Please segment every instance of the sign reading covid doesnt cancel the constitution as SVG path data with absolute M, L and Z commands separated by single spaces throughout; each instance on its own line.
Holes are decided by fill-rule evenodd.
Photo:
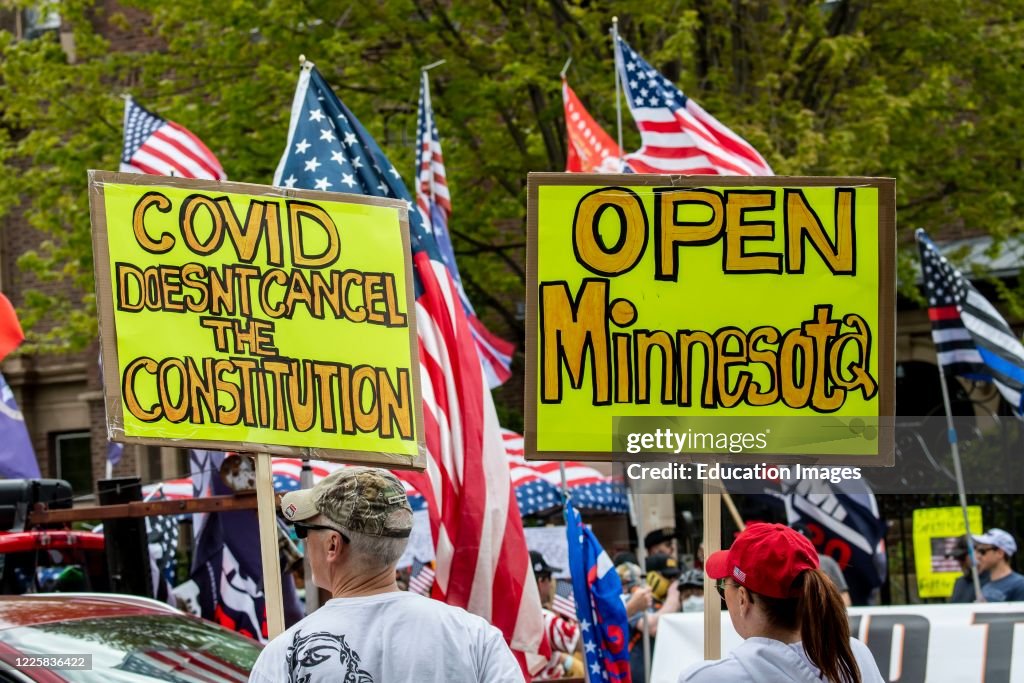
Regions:
M 753 178 L 531 174 L 529 181 L 526 444 L 528 456 L 609 459 L 620 453 L 687 458 L 720 453 L 720 460 L 802 461 L 891 464 L 891 432 L 885 423 L 894 411 L 895 240 L 894 182 L 890 179 L 848 178 Z
M 90 172 L 90 190 L 108 432 L 115 441 L 265 452 L 420 468 L 424 461 L 408 227 L 405 203 L 367 197 L 239 184 Z

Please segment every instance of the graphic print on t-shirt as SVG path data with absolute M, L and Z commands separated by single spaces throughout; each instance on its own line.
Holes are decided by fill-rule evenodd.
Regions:
M 316 680 L 324 681 L 328 680 L 346 683 L 374 683 L 372 676 L 359 667 L 361 657 L 346 642 L 344 636 L 324 631 L 315 632 L 308 635 L 302 635 L 301 631 L 296 631 L 287 652 L 287 660 L 289 675 L 289 683 L 310 683 L 313 679 L 314 674 L 318 674 Z M 324 665 L 322 669 L 317 669 L 320 665 Z

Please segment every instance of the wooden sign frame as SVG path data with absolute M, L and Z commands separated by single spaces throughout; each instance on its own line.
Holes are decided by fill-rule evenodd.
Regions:
M 211 181 L 90 170 L 89 185 L 98 317 L 103 364 L 102 370 L 109 440 L 121 443 L 261 453 L 279 456 L 320 459 L 397 469 L 423 470 L 427 466 L 416 324 L 414 291 L 407 204 L 403 201 L 343 193 L 302 190 L 243 183 Z M 114 306 L 113 284 L 110 273 L 110 256 L 104 187 L 109 184 L 186 189 L 219 194 L 230 193 L 278 199 L 305 199 L 314 202 L 334 202 L 392 208 L 398 210 L 404 262 L 406 318 L 409 334 L 411 397 L 415 423 L 416 455 L 337 448 L 324 448 L 197 438 L 162 438 L 125 435 Z
M 564 460 L 619 461 L 627 457 L 631 461 L 663 462 L 669 459 L 682 462 L 709 462 L 708 455 L 712 455 L 715 462 L 743 464 L 769 462 L 780 464 L 886 466 L 894 465 L 894 433 L 886 421 L 895 414 L 895 332 L 896 286 L 895 180 L 891 178 L 770 176 L 764 177 L 543 173 L 530 173 L 528 179 L 527 250 L 526 353 L 524 450 L 526 459 Z M 669 188 L 818 187 L 872 187 L 878 189 L 878 325 L 873 343 L 878 350 L 877 379 L 880 423 L 877 455 L 799 455 L 766 452 L 733 454 L 717 452 L 702 455 L 691 451 L 675 456 L 669 454 L 645 452 L 627 455 L 609 451 L 538 451 L 538 332 L 539 322 L 538 241 L 540 188 L 546 186 L 631 187 Z M 670 405 L 664 414 L 672 414 Z

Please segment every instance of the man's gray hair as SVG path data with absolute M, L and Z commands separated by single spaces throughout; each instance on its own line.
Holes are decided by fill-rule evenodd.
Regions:
M 379 572 L 391 565 L 396 564 L 402 555 L 408 543 L 408 538 L 388 537 L 366 534 L 348 529 L 332 521 L 325 515 L 319 513 L 313 521 L 314 523 L 323 524 L 339 530 L 349 539 L 350 550 L 352 557 L 351 561 L 364 570 L 370 572 Z
M 353 562 L 371 571 L 379 571 L 397 563 L 407 546 L 408 538 L 399 538 L 371 535 L 344 529 L 344 533 L 350 540 L 350 548 Z

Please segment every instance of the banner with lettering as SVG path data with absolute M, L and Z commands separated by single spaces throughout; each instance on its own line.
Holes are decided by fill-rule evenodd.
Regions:
M 1009 683 L 1024 680 L 1024 639 L 1015 636 L 1016 626 L 1024 622 L 1024 603 L 891 606 L 849 608 L 851 634 L 866 643 L 875 659 L 884 680 L 894 683 Z M 658 637 L 655 645 L 650 683 L 675 683 L 681 671 L 704 660 L 703 650 L 704 622 L 701 613 L 681 613 L 661 616 L 658 623 Z M 722 657 L 742 642 L 727 616 L 722 617 Z
M 919 598 L 951 598 L 956 579 L 964 575 L 960 562 L 957 558 L 950 556 L 960 539 L 966 534 L 962 507 L 943 507 L 915 509 L 913 513 L 913 540 L 915 569 Z M 981 506 L 969 506 L 967 510 L 971 528 L 978 534 L 983 528 Z
M 407 215 L 405 203 L 354 195 L 92 171 L 89 179 L 108 430 L 111 440 L 222 450 L 244 450 L 404 467 L 423 467 L 422 421 Z
M 819 463 L 891 464 L 895 344 L 895 185 L 891 179 L 860 178 L 616 176 L 542 173 L 529 176 L 527 330 L 526 448 L 528 457 L 612 459 L 616 453 L 673 455 L 722 454 L 720 460 L 788 462 L 813 454 Z

